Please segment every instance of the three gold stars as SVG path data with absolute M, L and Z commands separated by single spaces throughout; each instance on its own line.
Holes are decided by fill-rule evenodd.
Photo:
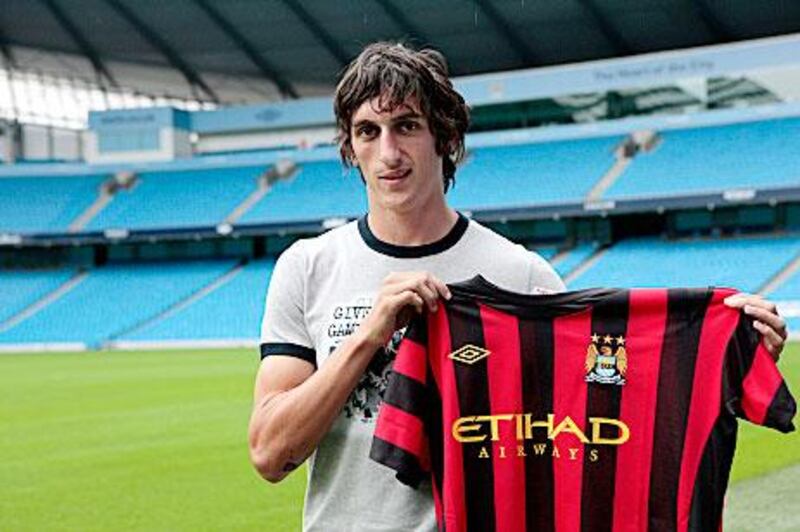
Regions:
M 602 337 L 596 333 L 591 334 L 591 339 L 593 343 L 598 344 L 602 341 L 605 344 L 612 345 L 615 340 L 618 346 L 624 346 L 626 341 L 624 336 L 620 335 L 616 337 L 607 334 Z

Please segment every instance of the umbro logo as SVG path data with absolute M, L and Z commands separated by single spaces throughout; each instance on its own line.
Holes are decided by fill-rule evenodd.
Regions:
M 483 348 L 469 344 L 467 344 L 447 356 L 451 359 L 462 363 L 471 365 L 489 356 L 491 352 Z

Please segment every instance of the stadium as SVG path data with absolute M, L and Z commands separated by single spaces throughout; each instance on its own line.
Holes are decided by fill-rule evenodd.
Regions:
M 333 94 L 338 74 L 369 42 L 388 39 L 438 49 L 447 57 L 454 85 L 470 106 L 471 126 L 448 204 L 547 259 L 572 291 L 592 287 L 731 287 L 775 301 L 791 335 L 778 365 L 792 391 L 800 389 L 800 5 L 789 1 L 661 2 L 487 0 L 434 2 L 387 0 L 349 2 L 183 0 L 163 3 L 126 0 L 13 0 L 0 11 L 0 370 L 2 385 L 0 530 L 300 530 L 305 478 L 301 470 L 276 486 L 263 482 L 247 460 L 247 432 L 265 296 L 278 255 L 300 238 L 318 235 L 362 216 L 368 208 L 359 172 L 343 167 L 334 138 Z M 724 517 L 726 530 L 800 530 L 800 440 L 742 422 Z

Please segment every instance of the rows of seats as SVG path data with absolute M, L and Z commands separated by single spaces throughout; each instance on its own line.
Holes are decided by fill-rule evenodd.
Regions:
M 652 152 L 640 153 L 603 195 L 607 199 L 641 198 L 690 193 L 716 192 L 737 188 L 797 186 L 800 166 L 800 117 L 768 120 L 661 132 L 661 141 Z M 449 192 L 449 202 L 456 208 L 468 211 L 522 208 L 545 204 L 582 202 L 593 187 L 614 163 L 614 151 L 624 137 L 616 136 L 474 147 L 457 174 L 456 186 Z M 140 172 L 134 188 L 120 191 L 88 224 L 85 230 L 205 227 L 219 224 L 257 188 L 257 178 L 269 168 L 267 164 L 256 165 L 243 159 L 241 166 Z M 276 182 L 270 191 L 238 220 L 242 224 L 311 222 L 334 217 L 353 217 L 365 211 L 365 194 L 357 170 L 345 171 L 333 153 L 325 153 L 326 160 L 298 162 L 298 171 L 290 180 Z M 97 198 L 100 185 L 109 175 L 46 177 L 0 177 L 0 233 L 62 232 Z
M 692 193 L 716 192 L 735 188 L 770 188 L 784 186 L 797 186 L 800 181 L 800 117 L 662 132 L 662 141 L 652 152 L 640 153 L 617 181 L 607 190 L 605 197 L 612 199 L 631 197 L 648 197 Z
M 340 217 L 355 217 L 366 212 L 366 202 L 364 186 L 357 170 L 344 171 L 340 161 L 329 161 L 307 162 L 300 165 L 298 171 L 289 179 L 276 182 L 266 196 L 239 220 L 239 224 L 270 223 L 292 223 Z
M 122 264 L 113 264 L 94 269 L 79 283 L 59 298 L 32 316 L 0 334 L 0 342 L 10 343 L 43 342 L 78 342 L 95 345 L 121 334 L 164 311 L 208 285 L 235 266 L 235 260 L 211 260 L 205 261 Z
M 800 271 L 797 271 L 777 287 L 774 291 L 770 293 L 770 297 L 776 300 L 800 300 Z
M 528 248 L 535 252 L 543 258 L 549 261 L 555 257 L 559 252 L 558 248 L 554 246 L 545 246 L 541 247 Z
M 0 343 L 46 343 L 79 342 L 95 347 L 107 341 L 236 340 L 256 341 L 266 291 L 274 266 L 274 259 L 253 260 L 242 266 L 230 259 L 126 264 L 111 264 L 93 269 L 69 291 L 33 315 L 7 330 L 0 329 Z M 773 236 L 714 240 L 667 241 L 654 238 L 624 240 L 603 251 L 592 265 L 569 284 L 570 290 L 596 286 L 629 287 L 727 286 L 754 293 L 800 254 L 800 236 Z M 15 294 L 3 308 L 2 320 L 6 320 L 32 302 L 41 298 L 74 275 L 74 270 L 65 269 L 49 272 L 3 272 L 0 276 L 0 294 Z M 560 254 L 563 272 L 572 271 L 596 251 L 593 245 L 584 244 Z M 769 296 L 776 301 L 800 301 L 800 277 L 799 273 L 786 281 Z M 790 320 L 790 327 L 800 326 Z
M 71 268 L 60 268 L 53 270 L 0 270 L 0 293 L 2 294 L 0 308 L 0 327 L 6 321 L 55 290 L 77 273 Z
M 569 274 L 594 253 L 596 249 L 596 245 L 589 243 L 581 243 L 570 249 L 564 251 L 558 259 L 553 264 L 556 270 L 561 276 L 565 276 Z
M 789 330 L 800 334 L 800 271 L 796 271 L 792 276 L 785 280 L 770 293 L 767 295 L 770 299 L 775 301 L 779 305 L 789 303 L 792 305 L 791 314 L 786 316 L 786 320 Z
M 525 207 L 536 204 L 582 202 L 594 185 L 614 163 L 614 148 L 622 141 L 622 137 L 615 136 L 592 139 L 544 142 L 519 145 L 475 148 L 457 174 L 456 185 L 449 194 L 450 204 L 459 209 L 474 210 Z
M 66 232 L 71 222 L 90 206 L 97 196 L 100 186 L 107 176 L 58 176 L 0 178 L 0 232 L 33 233 Z
M 748 292 L 756 292 L 800 253 L 800 236 L 779 236 L 717 240 L 668 241 L 652 238 L 624 240 L 611 247 L 589 268 L 571 282 L 570 287 L 574 289 L 595 286 L 644 287 L 663 286 L 724 286 L 736 288 Z
M 263 166 L 246 166 L 242 167 L 162 172 L 145 172 L 138 174 L 138 180 L 132 189 L 119 191 L 111 202 L 90 221 L 86 230 L 102 230 L 112 228 L 141 229 L 175 228 L 198 226 L 214 226 L 220 223 L 257 188 L 257 178 L 267 169 Z
M 179 340 L 217 340 L 221 339 L 252 340 L 257 333 L 264 306 L 264 298 L 274 265 L 274 259 L 264 259 L 251 262 L 237 271 L 223 284 L 195 302 L 179 311 L 149 325 L 121 336 L 119 340 L 148 341 Z

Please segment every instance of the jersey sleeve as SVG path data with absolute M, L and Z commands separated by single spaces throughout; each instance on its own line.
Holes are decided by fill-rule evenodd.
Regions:
M 784 433 L 794 431 L 793 419 L 796 413 L 796 403 L 779 371 L 775 362 L 764 345 L 760 334 L 753 326 L 753 320 L 740 311 L 738 324 L 727 346 L 723 390 L 726 407 L 730 412 L 751 422 L 778 430 Z
M 261 326 L 260 346 L 261 358 L 273 355 L 283 355 L 296 357 L 307 361 L 316 366 L 316 354 L 306 326 L 304 306 L 305 294 L 305 262 L 300 241 L 291 246 L 279 257 L 271 277 L 266 297 L 265 308 Z
M 401 343 L 390 374 L 377 421 L 370 454 L 370 458 L 395 470 L 397 479 L 407 485 L 416 488 L 421 480 L 430 474 L 430 461 L 428 433 L 425 420 L 430 408 L 439 408 L 431 403 L 428 384 L 431 380 L 428 362 L 427 343 L 427 328 L 425 315 L 414 319 L 408 327 Z

